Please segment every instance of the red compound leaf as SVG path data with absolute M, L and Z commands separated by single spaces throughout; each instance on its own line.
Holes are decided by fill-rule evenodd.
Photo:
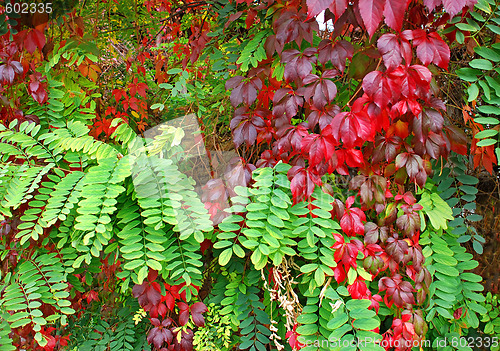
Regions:
M 44 33 L 38 30 L 38 29 L 33 28 L 29 30 L 28 31 L 24 40 L 24 46 L 29 53 L 33 53 L 37 48 L 41 51 L 43 47 L 44 47 L 46 43 L 46 39 Z
M 321 64 L 325 64 L 329 61 L 338 69 L 342 72 L 345 70 L 346 64 L 346 59 L 352 59 L 354 50 L 352 44 L 344 40 L 336 41 L 327 40 L 323 40 L 318 47 L 319 51 L 318 60 Z
M 319 110 L 324 109 L 327 104 L 333 101 L 337 93 L 337 88 L 335 83 L 327 78 L 333 78 L 337 76 L 337 70 L 328 70 L 324 72 L 321 77 L 314 74 L 310 74 L 302 80 L 306 87 L 301 88 L 305 100 L 309 102 L 312 98 L 312 104 L 315 108 Z
M 147 340 L 149 344 L 153 344 L 159 350 L 166 342 L 169 346 L 173 340 L 173 335 L 172 331 L 168 327 L 172 324 L 173 320 L 171 318 L 167 318 L 161 322 L 156 318 L 150 318 L 152 324 L 153 324 L 154 328 L 148 333 Z
M 230 97 L 231 104 L 236 107 L 243 103 L 248 106 L 252 105 L 256 100 L 258 95 L 258 91 L 262 90 L 262 83 L 261 79 L 257 77 L 249 78 L 244 79 L 244 78 L 240 76 L 236 76 L 231 78 L 227 81 L 225 85 L 226 89 L 232 89 Z
M 258 132 L 265 127 L 265 123 L 263 119 L 259 114 L 247 109 L 246 107 L 241 107 L 236 110 L 233 118 L 231 121 L 230 126 L 233 133 L 233 139 L 236 147 L 239 147 L 244 141 L 248 147 L 254 144 L 257 138 Z
M 417 56 L 424 65 L 426 66 L 433 63 L 442 68 L 447 69 L 450 58 L 450 50 L 448 46 L 439 35 L 437 32 L 428 33 L 424 30 L 420 29 L 415 29 L 412 34 L 413 38 L 413 45 L 417 47 Z
M 293 197 L 294 203 L 295 204 L 299 202 L 305 198 L 309 198 L 312 194 L 314 190 L 315 185 L 321 186 L 322 184 L 321 178 L 302 166 L 293 166 L 288 172 L 288 177 L 291 181 L 291 189 Z
M 332 158 L 335 153 L 335 146 L 337 145 L 337 141 L 335 139 L 332 134 L 332 129 L 330 125 L 328 125 L 322 130 L 320 135 L 314 134 L 309 134 L 302 139 L 302 143 L 301 148 L 304 155 L 308 155 L 308 159 L 312 168 L 318 164 L 323 161 L 327 161 Z
M 310 47 L 312 48 L 306 48 L 303 53 L 295 49 L 285 50 L 282 55 L 282 62 L 285 63 L 284 76 L 287 82 L 294 81 L 298 78 L 302 79 L 309 75 L 312 71 L 312 66 L 317 60 L 316 54 L 318 49 Z
M 148 280 L 143 282 L 140 286 L 137 284 L 133 286 L 132 295 L 137 298 L 139 303 L 146 311 L 157 305 L 161 302 L 161 297 L 162 297 L 160 293 L 161 289 L 159 283 L 154 281 L 157 276 L 157 271 L 150 271 L 148 275 Z
M 413 293 L 414 289 L 412 285 L 408 282 L 403 280 L 400 274 L 396 274 L 392 277 L 385 277 L 381 278 L 378 285 L 380 291 L 387 291 L 384 298 L 387 305 L 391 307 L 393 303 L 398 307 L 401 308 L 405 307 L 408 304 L 415 304 L 414 296 Z
M 377 42 L 377 46 L 379 50 L 382 55 L 385 66 L 389 69 L 395 69 L 402 63 L 403 59 L 408 66 L 411 62 L 412 56 L 412 52 L 410 42 L 402 36 L 398 36 L 395 34 L 390 33 L 386 33 L 379 38 Z
M 372 128 L 370 120 L 367 114 L 363 111 L 352 111 L 350 112 L 343 112 L 338 114 L 333 118 L 332 125 L 333 136 L 337 140 L 341 140 L 346 148 L 351 148 L 362 145 L 365 141 L 372 140 Z
M 340 221 L 340 225 L 344 233 L 349 236 L 362 235 L 364 232 L 364 227 L 363 222 L 366 221 L 366 216 L 362 210 L 358 208 L 352 206 L 354 202 L 354 196 L 351 196 L 347 199 L 345 208 L 344 213 Z

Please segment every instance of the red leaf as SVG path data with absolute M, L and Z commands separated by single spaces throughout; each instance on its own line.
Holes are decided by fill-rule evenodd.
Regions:
M 301 339 L 300 336 L 296 331 L 298 325 L 296 323 L 293 327 L 293 330 L 288 331 L 285 336 L 288 340 L 288 342 L 292 350 L 299 350 L 305 346 L 305 345 L 300 342 L 299 340 Z
M 140 305 L 146 310 L 150 310 L 154 306 L 158 305 L 160 302 L 162 297 L 159 291 L 160 290 L 159 286 L 157 282 L 150 283 L 146 281 L 139 285 L 135 284 L 132 291 L 132 295 L 137 298 Z
M 468 1 L 466 0 L 443 0 L 443 6 L 446 12 L 450 14 L 451 17 L 453 17 L 463 10 L 462 9 L 466 6 L 466 5 Z
M 332 122 L 333 135 L 336 140 L 342 140 L 346 148 L 351 148 L 362 145 L 366 141 L 372 139 L 371 124 L 368 116 L 364 111 L 354 112 L 343 112 L 336 115 Z
M 39 72 L 35 72 L 35 73 L 30 75 L 30 82 L 28 85 L 28 90 L 31 94 L 35 101 L 36 101 L 41 104 L 45 103 L 48 99 L 48 95 L 46 90 L 47 84 L 46 82 L 42 82 L 42 80 L 47 78 L 42 78 L 41 74 Z
M 361 150 L 353 148 L 348 148 L 350 149 L 342 150 L 337 150 L 339 151 L 343 151 L 344 153 L 343 157 L 345 158 L 345 162 L 347 166 L 357 168 L 362 166 L 364 162 L 363 159 L 363 154 Z M 340 155 L 338 154 L 337 153 L 338 159 L 342 159 Z M 336 170 L 340 173 L 339 169 Z M 347 175 L 349 173 L 345 174 L 343 175 Z
M 413 30 L 413 45 L 417 47 L 417 56 L 425 66 L 433 63 L 442 68 L 447 69 L 450 58 L 450 50 L 448 46 L 439 35 L 435 32 L 428 33 L 421 29 Z
M 362 86 L 365 92 L 373 101 L 377 106 L 381 108 L 385 108 L 393 99 L 393 95 L 399 90 L 391 84 L 391 80 L 388 79 L 385 74 L 379 71 L 372 71 L 363 78 Z
M 376 148 L 374 149 L 372 162 L 377 163 L 384 159 L 388 162 L 391 162 L 396 156 L 401 146 L 402 140 L 399 136 L 394 136 L 387 135 L 385 136 L 377 135 L 375 139 L 376 143 Z
M 346 64 L 346 59 L 352 59 L 354 50 L 352 44 L 346 41 L 342 40 L 333 42 L 330 40 L 324 40 L 318 45 L 319 52 L 318 59 L 320 63 L 324 64 L 329 61 L 337 68 L 342 72 L 345 70 Z
M 189 320 L 189 305 L 185 303 L 181 302 L 178 302 L 177 305 L 178 306 L 180 310 L 179 315 L 179 324 L 182 326 L 186 325 Z
M 85 294 L 86 296 L 87 303 L 89 304 L 93 301 L 98 301 L 98 293 L 92 289 Z
M 420 156 L 413 153 L 402 153 L 397 156 L 395 161 L 396 169 L 401 169 L 399 168 L 405 167 L 408 175 L 411 179 L 415 179 L 417 175 L 420 171 L 424 169 L 423 166 L 423 161 Z
M 114 89 L 112 92 L 112 94 L 115 98 L 116 102 L 118 103 L 122 97 L 126 98 L 126 92 L 122 89 Z
M 385 19 L 385 23 L 390 27 L 396 31 L 400 31 L 401 29 L 406 9 L 407 9 L 409 1 L 407 0 L 386 0 L 383 15 L 384 13 Z
M 376 203 L 384 204 L 385 200 L 385 196 L 386 188 L 387 183 L 385 178 L 381 176 L 377 175 L 366 176 L 362 175 L 358 175 L 351 180 L 349 184 L 350 188 L 354 190 L 359 188 L 359 194 L 361 198 L 361 202 L 368 208 L 370 208 Z
M 348 4 L 348 0 L 335 0 L 330 4 L 329 8 L 335 17 L 336 21 L 337 20 L 340 18 L 347 8 Z
M 356 207 L 351 208 L 354 199 L 353 195 L 347 199 L 346 203 L 346 207 L 343 215 L 340 222 L 340 225 L 344 233 L 349 236 L 354 236 L 358 234 L 360 235 L 364 233 L 364 226 L 362 222 L 366 221 L 366 217 L 363 211 Z
M 424 4 L 429 10 L 429 11 L 433 11 L 436 7 L 442 4 L 442 0 L 423 0 Z
M 308 154 L 308 159 L 310 163 L 310 166 L 314 167 L 323 161 L 327 161 L 332 158 L 335 152 L 335 146 L 337 145 L 337 141 L 335 139 L 332 134 L 332 129 L 330 125 L 328 125 L 322 130 L 320 135 L 314 134 L 310 134 L 303 138 L 301 147 L 304 154 Z
M 252 164 L 246 162 L 243 158 L 239 157 L 233 157 L 229 162 L 224 173 L 224 177 L 226 181 L 228 187 L 228 191 L 230 196 L 236 196 L 233 189 L 237 186 L 247 187 L 251 179 L 252 172 L 256 167 Z
M 313 192 L 316 184 L 322 186 L 321 178 L 313 174 L 307 169 L 301 166 L 293 166 L 288 172 L 288 178 L 291 179 L 291 189 L 293 197 L 294 203 L 295 204 L 299 202 L 305 198 L 309 198 Z
M 380 227 L 376 224 L 372 222 L 367 222 L 364 227 L 365 234 L 364 235 L 364 240 L 365 244 L 374 244 L 378 242 L 379 240 L 383 243 L 387 240 L 389 231 L 389 228 L 385 226 L 381 227 Z
M 410 236 L 419 230 L 421 225 L 420 217 L 417 211 L 422 207 L 416 203 L 415 205 L 409 206 L 402 205 L 403 211 L 404 209 L 404 214 L 397 219 L 396 223 L 398 227 L 405 235 Z
M 38 30 L 33 28 L 34 29 L 29 30 L 24 41 L 24 45 L 26 49 L 29 53 L 33 53 L 36 49 L 37 47 L 41 51 L 44 46 L 45 46 L 46 40 L 44 33 L 43 33 Z
M 181 335 L 180 337 L 178 336 L 179 330 L 177 327 L 175 330 L 174 328 L 174 336 L 173 340 L 174 342 L 173 346 L 170 350 L 183 351 L 192 351 L 193 349 L 193 341 L 194 335 L 193 331 L 189 329 L 185 330 L 181 330 Z
M 340 113 L 340 108 L 336 105 L 326 108 L 325 110 L 321 111 L 313 108 L 307 117 L 308 127 L 309 130 L 313 130 L 315 126 L 319 123 L 320 129 L 321 131 L 328 126 L 332 122 L 333 118 L 336 114 Z
M 180 287 L 176 286 L 171 286 L 167 284 L 165 284 L 165 288 L 166 292 L 164 296 L 162 296 L 161 300 L 162 302 L 166 301 L 166 306 L 171 312 L 175 306 L 175 301 L 176 299 L 180 299 L 180 296 L 178 292 Z
M 246 28 L 247 29 L 249 29 L 254 22 L 255 18 L 257 14 L 257 12 L 255 9 L 251 8 L 250 8 L 247 13 L 247 16 L 245 20 Z
M 368 289 L 367 285 L 366 284 L 362 278 L 358 276 L 354 282 L 354 283 L 348 286 L 347 288 L 349 293 L 353 299 L 361 299 L 365 297 L 367 297 Z
M 308 14 L 307 18 L 308 20 L 314 17 L 315 17 L 334 3 L 337 0 L 307 0 L 306 2 L 308 10 L 307 14 Z
M 315 55 L 317 52 L 317 48 L 306 48 L 303 53 L 295 49 L 285 50 L 282 55 L 282 62 L 286 63 L 284 71 L 284 76 L 287 82 L 293 81 L 299 78 L 304 78 L 312 72 L 312 64 L 316 62 L 317 58 Z
M 377 46 L 383 58 L 385 66 L 389 69 L 394 69 L 402 63 L 402 59 L 404 59 L 407 65 L 411 63 L 412 55 L 411 47 L 409 41 L 401 36 L 397 36 L 391 33 L 383 34 L 377 41 Z
M 306 101 L 309 101 L 312 97 L 312 104 L 315 108 L 319 110 L 324 109 L 327 104 L 333 101 L 337 93 L 337 89 L 336 84 L 332 81 L 325 78 L 333 78 L 336 71 L 332 70 L 324 71 L 321 78 L 314 74 L 310 74 L 303 79 L 304 84 L 308 86 L 301 88 L 301 90 Z
M 17 72 L 19 74 L 23 72 L 23 68 L 19 61 L 6 61 L 8 62 L 0 66 L 0 81 L 4 84 L 10 84 L 14 81 L 15 75 Z
M 411 283 L 402 280 L 401 274 L 395 274 L 392 278 L 388 277 L 383 277 L 379 282 L 379 291 L 386 291 L 386 296 L 385 296 L 387 307 L 391 307 L 393 303 L 398 307 L 401 308 L 405 307 L 408 304 L 414 304 L 415 302 L 413 294 L 414 289 Z
M 155 318 L 151 318 L 151 322 L 156 327 L 152 329 L 147 336 L 147 340 L 149 344 L 153 344 L 157 349 L 161 348 L 165 342 L 170 345 L 172 341 L 174 336 L 171 330 L 166 328 L 171 324 L 171 318 L 166 319 L 160 324 L 159 320 Z
M 231 93 L 230 98 L 231 103 L 235 108 L 242 103 L 244 103 L 248 106 L 252 105 L 257 98 L 257 92 L 262 89 L 262 82 L 260 78 L 254 77 L 250 79 L 244 79 L 240 76 L 235 76 L 228 80 L 225 85 L 226 89 L 230 89 L 234 88 Z
M 242 16 L 243 12 L 244 11 L 238 11 L 238 12 L 231 14 L 228 19 L 224 27 L 225 28 L 226 28 L 233 22 Z
M 445 127 L 446 134 L 450 143 L 451 149 L 452 151 L 462 155 L 466 155 L 468 151 L 467 144 L 467 140 L 463 130 L 455 126 L 451 125 Z
M 313 31 L 318 31 L 319 29 L 318 23 L 314 19 L 306 20 L 306 14 L 297 13 L 297 10 L 291 10 L 287 11 L 284 11 L 273 24 L 273 28 L 276 35 L 276 39 L 280 47 L 294 40 L 299 47 L 303 39 L 312 44 L 313 40 Z
M 207 308 L 205 304 L 202 302 L 198 302 L 190 306 L 190 308 L 192 316 L 192 319 L 194 324 L 199 327 L 203 327 L 205 325 L 204 320 L 203 313 L 207 312 Z
M 276 91 L 273 98 L 273 112 L 274 116 L 279 118 L 284 114 L 290 119 L 296 115 L 298 111 L 299 106 L 302 106 L 303 102 L 303 98 L 296 94 L 295 90 L 288 88 L 283 88 Z
M 387 239 L 387 241 L 386 252 L 397 262 L 399 263 L 403 261 L 404 257 L 408 251 L 408 243 L 404 240 L 400 240 L 393 238 L 395 237 L 391 237 Z
M 203 302 L 198 302 L 190 306 L 180 301 L 177 305 L 180 309 L 179 316 L 179 322 L 181 326 L 186 325 L 189 320 L 190 313 L 194 324 L 200 327 L 204 327 L 204 320 L 203 313 L 207 312 L 207 308 Z
M 408 67 L 404 66 L 400 66 L 395 70 L 387 74 L 390 81 L 399 83 L 399 88 L 402 95 L 408 99 L 407 102 L 410 103 L 414 98 L 418 98 L 428 100 L 428 96 L 430 89 L 430 83 L 432 78 L 432 74 L 427 67 L 419 65 L 413 65 Z M 413 114 L 418 111 L 412 109 Z M 398 103 L 404 101 L 402 98 Z
M 233 133 L 233 139 L 237 148 L 244 142 L 249 146 L 253 145 L 257 138 L 258 131 L 266 126 L 263 119 L 252 111 L 250 111 L 245 107 L 241 107 L 236 110 L 233 119 L 231 120 L 230 127 Z
M 386 0 L 359 0 L 358 4 L 361 17 L 370 37 L 371 38 L 377 29 L 383 17 L 384 5 Z

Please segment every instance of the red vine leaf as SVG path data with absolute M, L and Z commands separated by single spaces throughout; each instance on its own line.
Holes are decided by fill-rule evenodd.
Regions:
M 337 21 L 344 13 L 347 8 L 349 0 L 336 0 L 332 2 L 331 3 L 329 7 L 329 8 L 335 17 Z
M 413 45 L 417 47 L 417 56 L 425 66 L 433 63 L 442 68 L 447 69 L 450 58 L 450 50 L 448 46 L 439 35 L 435 32 L 428 33 L 424 30 L 420 29 L 413 30 Z
M 314 74 L 310 74 L 302 80 L 306 86 L 301 88 L 301 92 L 302 92 L 305 100 L 308 101 L 312 99 L 312 104 L 315 108 L 319 110 L 324 109 L 327 104 L 333 101 L 337 93 L 337 88 L 335 83 L 327 78 L 334 78 L 337 74 L 337 70 L 328 70 L 323 72 L 321 78 Z
M 307 14 L 308 14 L 307 18 L 308 20 L 314 17 L 315 17 L 323 11 L 337 1 L 333 0 L 307 0 L 306 2 L 308 10 Z
M 402 26 L 403 21 L 406 9 L 407 9 L 409 2 L 408 0 L 385 0 L 385 5 L 383 14 L 385 18 L 385 23 L 390 27 L 396 31 L 400 31 Z
M 394 302 L 397 307 L 402 308 L 408 304 L 414 304 L 415 302 L 413 294 L 414 289 L 411 283 L 402 280 L 401 274 L 395 274 L 392 278 L 388 277 L 383 277 L 379 282 L 379 291 L 386 291 L 385 300 L 386 303 L 390 308 Z
M 395 69 L 401 64 L 403 59 L 405 60 L 406 64 L 410 64 L 412 57 L 412 52 L 411 47 L 409 41 L 402 36 L 397 36 L 391 33 L 386 33 L 379 38 L 377 42 L 377 46 L 383 58 L 385 66 L 389 69 Z
M 337 68 L 342 72 L 345 70 L 346 64 L 346 59 L 352 59 L 354 50 L 352 44 L 344 40 L 337 41 L 333 42 L 330 40 L 323 40 L 318 47 L 319 52 L 318 59 L 320 63 L 324 65 L 329 61 Z
M 44 46 L 45 46 L 46 40 L 44 33 L 38 30 L 33 28 L 28 31 L 26 36 L 24 40 L 24 45 L 26 49 L 29 53 L 33 53 L 37 48 L 41 51 Z
M 378 107 L 382 108 L 386 107 L 389 103 L 393 101 L 393 98 L 397 91 L 398 90 L 394 82 L 387 78 L 385 74 L 379 71 L 372 71 L 364 77 L 362 85 L 365 92 L 373 101 Z
M 282 88 L 277 90 L 274 94 L 273 101 L 273 112 L 274 116 L 279 117 L 285 114 L 289 118 L 294 117 L 297 113 L 299 108 L 303 103 L 303 97 L 296 94 L 295 90 L 288 88 Z
M 171 318 L 167 318 L 161 322 L 156 318 L 151 318 L 150 320 L 154 327 L 149 333 L 147 337 L 148 344 L 153 344 L 157 349 L 161 348 L 165 342 L 170 345 L 173 339 L 173 333 L 168 327 L 172 324 L 173 320 Z
M 354 197 L 352 196 L 347 199 L 345 208 L 344 213 L 340 221 L 340 225 L 344 233 L 349 236 L 362 235 L 364 232 L 364 228 L 363 221 L 366 221 L 366 217 L 364 213 L 361 209 L 355 207 L 351 207 L 354 202 Z
M 322 185 L 321 178 L 318 176 L 310 172 L 310 170 L 305 168 L 301 166 L 293 166 L 288 172 L 288 178 L 291 179 L 291 189 L 293 197 L 294 203 L 295 204 L 306 198 L 310 197 L 314 190 L 316 184 L 320 186 Z
M 453 17 L 463 10 L 462 9 L 469 3 L 473 3 L 471 4 L 474 5 L 475 1 L 472 2 L 467 0 L 442 0 L 445 11 L 450 14 L 451 17 Z
M 355 112 L 351 111 L 352 112 L 343 112 L 336 115 L 332 121 L 333 135 L 336 140 L 342 140 L 346 148 L 350 148 L 361 145 L 366 141 L 372 139 L 372 129 L 370 120 L 367 114 L 363 111 L 359 111 Z
M 383 17 L 384 7 L 386 0 L 359 0 L 358 4 L 360 13 L 365 27 L 369 34 L 370 38 L 371 38 L 377 29 Z
M 264 120 L 257 114 L 253 111 L 249 111 L 246 107 L 241 107 L 236 110 L 233 118 L 231 121 L 230 126 L 233 133 L 233 139 L 236 147 L 239 147 L 244 141 L 249 146 L 253 145 L 257 139 L 258 131 L 265 127 Z
M 258 93 L 262 88 L 262 82 L 260 78 L 254 77 L 249 79 L 245 79 L 240 76 L 236 76 L 231 78 L 227 81 L 225 85 L 226 89 L 233 89 L 231 93 L 230 98 L 231 104 L 235 107 L 239 106 L 241 103 L 245 103 L 248 106 L 252 105 L 257 98 Z
M 301 147 L 303 154 L 308 155 L 310 166 L 314 167 L 324 160 L 327 161 L 332 158 L 335 153 L 335 146 L 337 145 L 337 141 L 335 139 L 332 134 L 332 129 L 330 125 L 328 125 L 322 130 L 320 135 L 314 134 L 309 134 L 303 138 Z
M 317 48 L 306 48 L 303 53 L 295 49 L 285 50 L 282 55 L 282 62 L 286 63 L 284 71 L 284 76 L 287 82 L 293 81 L 299 78 L 303 79 L 312 72 L 312 64 L 316 63 L 317 57 L 316 58 Z

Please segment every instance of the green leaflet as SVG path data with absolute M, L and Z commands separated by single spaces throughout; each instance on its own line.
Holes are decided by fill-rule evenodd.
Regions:
M 467 266 L 473 257 L 469 254 L 465 254 L 465 249 L 456 242 L 456 238 L 447 232 L 443 232 L 441 237 L 435 233 L 430 234 L 430 246 L 432 249 L 432 253 L 426 260 L 426 264 L 432 266 L 434 279 L 430 286 L 431 296 L 430 295 L 432 309 L 426 317 L 427 321 L 439 319 L 443 321 L 443 324 L 445 319 L 454 320 L 453 312 L 460 306 L 467 301 L 480 302 L 484 301 L 484 297 L 474 291 L 482 291 L 482 286 L 476 282 L 481 281 L 481 277 L 469 272 L 464 272 L 469 269 Z M 479 325 L 474 310 L 470 310 L 469 322 L 473 325 Z
M 258 66 L 259 61 L 266 59 L 266 53 L 264 47 L 265 38 L 273 32 L 268 30 L 264 30 L 258 32 L 245 46 L 241 52 L 241 56 L 238 58 L 237 63 L 242 65 L 240 68 L 243 72 L 248 71 L 250 64 L 254 67 Z
M 54 165 L 53 162 L 45 166 L 32 166 L 28 164 L 18 165 L 9 162 L 5 164 L 0 163 L 0 194 L 2 197 L 0 204 L 0 215 L 10 216 L 11 209 L 15 209 L 33 197 L 31 194 L 37 189 L 43 176 L 49 172 Z
M 20 244 L 23 245 L 30 239 L 37 240 L 43 233 L 43 228 L 50 227 L 42 218 L 40 214 L 42 212 L 41 208 L 45 206 L 47 199 L 49 199 L 55 183 L 51 182 L 46 182 L 38 189 L 38 194 L 34 196 L 34 200 L 30 201 L 29 204 L 30 208 L 26 210 L 21 218 L 21 220 L 25 222 L 21 224 L 19 229 L 21 229 L 15 236 L 21 238 Z M 57 181 L 61 178 L 53 174 L 50 179 Z M 55 173 L 61 174 L 62 172 L 56 169 Z M 50 164 L 50 169 L 54 165 Z
M 111 238 L 111 227 L 108 225 L 112 222 L 111 215 L 116 211 L 117 197 L 126 189 L 120 184 L 130 173 L 130 167 L 128 163 L 128 158 L 123 158 L 119 160 L 114 158 L 101 159 L 98 165 L 90 168 L 83 179 L 81 194 L 81 199 L 78 204 L 75 228 L 83 233 L 79 236 L 78 244 L 85 246 L 90 246 L 90 252 L 94 257 L 98 257 L 104 246 L 106 246 Z
M 443 229 L 447 229 L 447 220 L 452 220 L 454 217 L 451 209 L 449 205 L 436 193 L 431 193 L 426 191 L 422 195 L 421 199 L 418 203 L 423 206 L 423 211 L 428 217 L 432 225 L 436 230 Z M 425 223 L 423 220 L 422 230 L 426 229 L 425 228 Z
M 60 151 L 52 145 L 49 144 L 46 139 L 49 134 L 46 130 L 41 130 L 41 126 L 25 121 L 18 126 L 19 130 L 17 131 L 14 129 L 17 125 L 17 120 L 13 120 L 8 128 L 0 125 L 0 154 L 13 155 L 20 159 L 24 159 L 28 161 L 34 158 L 38 160 L 43 160 L 49 163 L 51 162 L 57 164 L 61 158 Z
M 271 333 L 269 329 L 264 326 L 270 324 L 270 318 L 264 310 L 265 307 L 263 303 L 258 300 L 257 294 L 259 293 L 259 289 L 253 285 L 247 288 L 246 293 L 239 294 L 236 304 L 238 307 L 238 318 L 240 321 L 241 342 L 238 349 L 244 350 L 253 347 L 260 351 L 266 351 L 266 345 L 270 342 L 269 337 Z
M 66 274 L 63 267 L 55 253 L 50 253 L 32 257 L 28 260 L 23 260 L 16 268 L 15 274 L 11 276 L 0 300 L 0 304 L 5 310 L 15 312 L 4 319 L 9 323 L 11 328 L 16 328 L 31 323 L 38 335 L 37 338 L 41 338 L 40 330 L 40 326 L 46 325 L 49 319 L 52 322 L 60 318 L 63 325 L 66 320 L 66 315 L 74 313 L 74 309 L 67 307 L 72 304 L 67 300 L 69 293 L 65 290 L 69 287 L 66 281 Z M 43 317 L 44 313 L 38 309 L 41 305 L 41 302 L 52 305 L 56 310 L 63 314 L 54 314 Z M 0 341 L 3 333 L 0 329 Z
M 12 345 L 13 340 L 9 337 L 9 335 L 11 331 L 11 327 L 9 323 L 8 323 L 6 319 L 8 318 L 9 314 L 7 314 L 4 308 L 0 308 L 0 340 L 1 350 L 4 351 L 12 351 L 16 350 L 16 347 Z
M 77 204 L 80 197 L 83 184 L 82 180 L 85 174 L 83 172 L 75 171 L 76 172 L 69 173 L 59 182 L 54 186 L 53 190 L 41 215 L 43 222 L 45 222 L 48 228 L 58 220 L 64 221 L 71 210 Z
M 346 301 L 341 295 L 343 296 L 345 287 L 341 286 L 336 290 L 329 286 L 324 292 L 324 299 L 319 310 L 321 331 L 320 339 L 327 341 L 329 346 L 336 350 L 341 349 L 343 345 L 347 345 L 352 341 L 357 340 L 362 342 L 359 345 L 360 349 L 365 348 L 363 341 L 366 341 L 366 346 L 378 350 L 384 350 L 380 346 L 375 344 L 375 340 L 381 340 L 382 336 L 377 333 L 369 331 L 380 326 L 380 321 L 374 311 L 368 309 L 371 303 L 369 300 L 350 300 Z M 308 297 L 308 303 L 318 303 L 319 298 L 312 298 Z M 309 339 L 312 343 L 318 335 L 312 335 Z M 313 347 L 308 350 L 322 350 L 321 348 Z M 318 295 L 320 291 L 316 289 L 313 295 Z M 323 314 L 321 308 L 326 308 Z
M 112 145 L 101 142 L 88 135 L 88 129 L 86 125 L 79 121 L 68 121 L 66 128 L 61 128 L 53 131 L 53 137 L 52 135 L 47 139 L 51 141 L 51 146 L 59 150 L 79 152 L 82 152 L 98 160 L 109 158 L 114 158 L 118 157 L 118 151 Z
M 147 344 L 146 337 L 146 323 L 142 322 L 135 326 L 134 315 L 140 308 L 136 299 L 129 297 L 109 316 L 103 316 L 95 311 L 86 311 L 75 321 L 73 327 L 80 332 L 70 339 L 69 348 L 78 347 L 79 350 L 90 351 L 100 350 L 123 351 L 131 351 L 135 349 L 145 349 Z

